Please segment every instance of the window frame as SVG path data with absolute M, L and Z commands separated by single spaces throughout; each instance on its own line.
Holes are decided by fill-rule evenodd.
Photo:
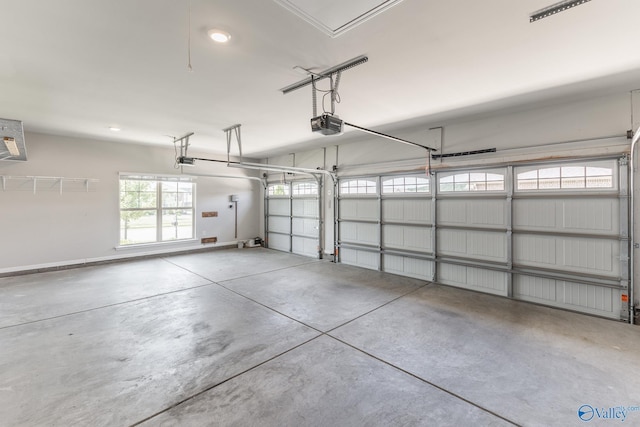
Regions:
M 319 187 L 317 182 L 311 181 L 295 181 L 290 183 L 290 193 L 292 197 L 315 197 L 319 196 Z M 301 193 L 300 189 L 304 190 Z
M 430 176 L 424 176 L 424 174 L 403 174 L 401 175 L 391 175 L 381 176 L 380 185 L 380 194 L 385 197 L 391 197 L 395 196 L 400 197 L 421 196 L 430 195 L 432 192 L 432 183 L 433 181 Z M 416 179 L 416 183 L 407 183 L 407 178 Z M 396 189 L 402 189 L 402 191 L 384 191 L 389 188 Z M 415 186 L 415 191 L 407 191 L 407 189 Z M 421 188 L 426 186 L 426 191 L 417 191 Z M 403 183 L 397 183 L 393 181 L 402 179 Z M 391 184 L 384 184 L 391 181 Z M 427 182 L 418 182 L 422 180 Z
M 160 245 L 194 240 L 196 235 L 196 182 L 194 178 L 177 175 L 162 175 L 148 174 L 120 173 L 118 182 L 119 210 L 120 225 L 119 230 L 118 247 L 130 247 L 144 245 Z M 123 227 L 123 215 L 127 212 L 153 212 L 154 220 L 154 225 L 147 228 L 155 230 L 155 238 L 142 241 L 135 241 L 129 242 L 126 238 L 129 229 L 128 225 Z M 151 182 L 153 190 L 147 192 L 153 194 L 154 202 L 142 207 L 123 207 L 123 193 L 128 193 L 122 189 L 126 182 Z M 178 237 L 178 219 L 170 226 L 175 228 L 176 236 L 171 238 L 165 236 L 166 229 L 165 216 L 172 211 L 178 211 L 187 212 L 186 218 L 189 218 L 190 230 L 190 236 Z M 190 186 L 190 191 L 180 191 L 180 184 L 186 184 Z M 175 191 L 167 191 L 167 183 L 176 184 Z M 167 203 L 169 194 L 175 194 L 175 203 Z M 187 203 L 180 199 L 180 193 L 191 195 L 186 197 Z
M 439 194 L 445 195 L 460 194 L 503 194 L 507 192 L 508 180 L 506 168 L 492 168 L 488 169 L 475 169 L 461 170 L 446 172 L 437 172 L 437 183 L 436 187 Z M 489 189 L 489 182 L 502 183 L 502 189 Z M 443 190 L 443 184 L 442 179 L 452 178 L 451 182 L 445 182 L 444 184 L 450 184 L 452 189 L 447 189 Z M 484 183 L 485 189 L 470 189 L 472 184 L 477 184 Z M 476 179 L 472 180 L 473 174 L 484 174 L 484 180 Z M 490 174 L 493 175 L 498 175 L 503 178 L 500 180 L 488 180 Z M 456 181 L 456 177 L 467 175 L 467 180 Z M 456 185 L 467 185 L 466 189 L 462 187 L 456 190 Z
M 270 183 L 267 185 L 266 194 L 268 198 L 289 198 L 291 194 L 291 187 L 290 183 L 286 182 L 286 183 L 277 182 L 275 183 Z M 273 194 L 271 190 L 277 187 L 282 187 L 283 191 L 283 194 Z
M 619 188 L 618 166 L 615 159 L 609 159 L 605 160 L 592 160 L 548 163 L 544 163 L 525 166 L 518 166 L 514 167 L 513 178 L 514 191 L 520 193 L 566 193 L 575 192 L 582 193 L 605 192 L 617 192 Z M 611 186 L 606 187 L 602 186 L 588 186 L 588 168 L 593 168 L 606 169 L 611 171 L 611 175 L 591 175 L 592 178 L 610 177 L 611 181 Z M 558 181 L 558 187 L 540 188 L 540 170 L 560 169 L 557 177 L 541 178 L 544 179 L 554 179 Z M 563 186 L 564 179 L 572 179 L 584 178 L 584 187 L 568 186 Z M 583 175 L 563 176 L 563 170 L 569 168 L 583 168 Z M 536 188 L 519 188 L 520 181 L 532 181 L 536 180 Z M 522 174 L 536 172 L 536 177 L 526 178 L 519 178 Z
M 374 197 L 379 196 L 380 193 L 378 177 L 356 177 L 352 178 L 344 178 L 340 180 L 338 192 L 339 192 L 340 197 Z M 362 192 L 358 191 L 349 191 L 345 192 L 344 189 L 343 184 L 350 184 L 355 182 L 355 185 L 346 185 L 349 190 L 353 189 L 355 190 L 363 188 L 366 190 Z M 373 185 L 367 185 L 373 182 Z M 369 191 L 370 188 L 374 191 Z

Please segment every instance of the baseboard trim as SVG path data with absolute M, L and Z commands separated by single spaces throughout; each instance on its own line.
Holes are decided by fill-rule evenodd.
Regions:
M 64 270 L 94 266 L 116 263 L 120 263 L 148 259 L 159 258 L 168 256 L 222 250 L 237 248 L 237 243 L 225 243 L 214 246 L 208 246 L 197 248 L 184 248 L 180 249 L 176 248 L 169 250 L 130 254 L 96 258 L 92 258 L 81 260 L 73 260 L 57 263 L 43 264 L 27 266 L 23 266 L 16 268 L 12 268 L 0 269 L 0 278 Z

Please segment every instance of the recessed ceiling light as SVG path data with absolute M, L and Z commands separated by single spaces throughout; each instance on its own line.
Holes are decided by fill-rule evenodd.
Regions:
M 212 29 L 208 31 L 208 36 L 214 41 L 218 43 L 226 43 L 231 39 L 231 35 L 227 32 L 223 30 L 217 29 Z
M 109 129 L 110 130 L 114 132 L 118 132 L 121 131 L 121 128 L 114 126 L 110 126 Z

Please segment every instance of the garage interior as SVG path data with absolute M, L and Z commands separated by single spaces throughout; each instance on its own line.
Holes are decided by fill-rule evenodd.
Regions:
M 67 2 L 46 4 L 2 1 L 6 46 L 0 58 L 0 220 L 0 419 L 7 426 L 44 425 L 599 425 L 640 423 L 640 304 L 637 290 L 637 142 L 640 138 L 640 65 L 632 30 L 640 5 L 626 0 L 445 2 L 405 0 L 351 2 L 303 0 L 243 2 L 205 0 L 117 2 Z

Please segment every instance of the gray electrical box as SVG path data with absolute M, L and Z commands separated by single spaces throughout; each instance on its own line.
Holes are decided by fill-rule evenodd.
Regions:
M 233 202 L 237 202 L 239 198 L 238 195 L 231 195 L 230 197 L 230 201 Z

